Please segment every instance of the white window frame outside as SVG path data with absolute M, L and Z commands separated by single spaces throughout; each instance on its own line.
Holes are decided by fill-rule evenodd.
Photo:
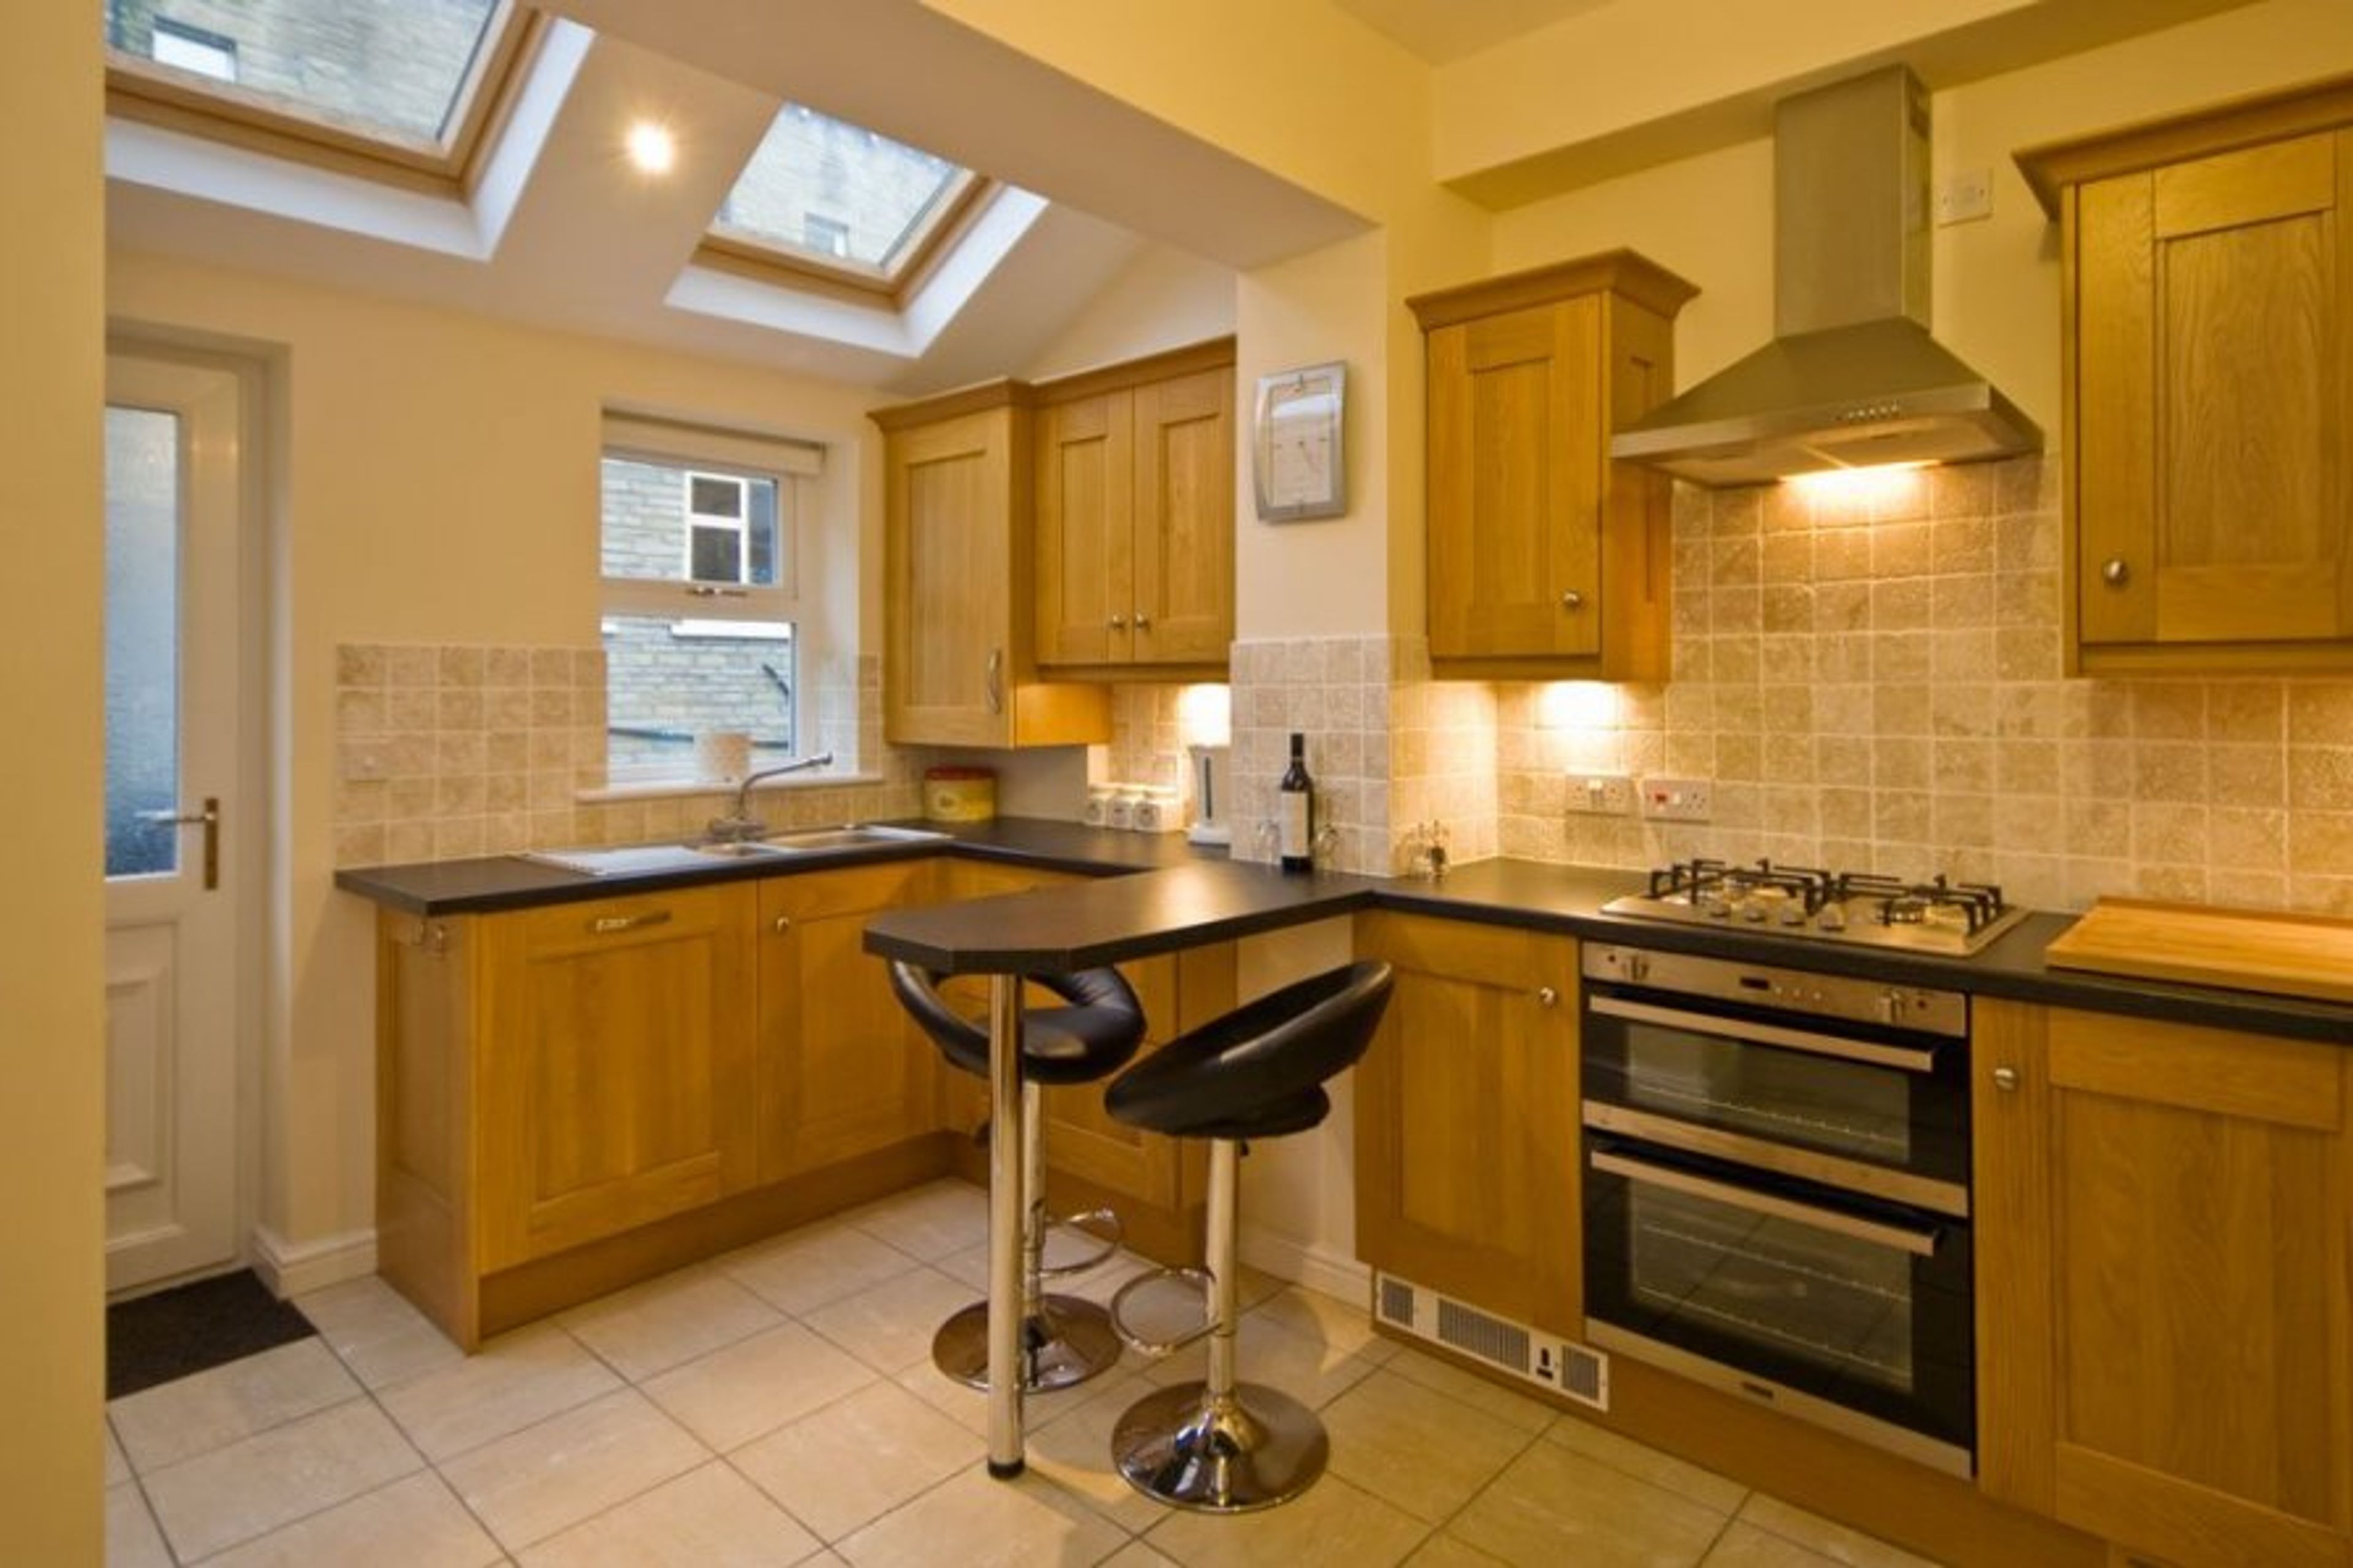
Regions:
M 818 721 L 807 681 L 824 650 L 814 634 L 817 617 L 805 614 L 799 593 L 805 509 L 811 489 L 806 482 L 822 472 L 825 450 L 814 442 L 685 423 L 607 410 L 598 456 L 676 467 L 687 474 L 681 509 L 686 551 L 680 580 L 601 577 L 600 615 L 668 619 L 676 637 L 733 637 L 787 640 L 773 625 L 788 624 L 793 652 L 792 733 L 805 739 Z M 775 584 L 691 581 L 691 533 L 700 520 L 691 508 L 691 482 L 695 477 L 775 480 L 776 488 L 776 579 Z M 614 784 L 683 782 L 693 775 L 693 758 L 684 755 L 675 767 L 608 768 Z M 709 520 L 748 531 L 750 506 L 746 492 L 741 518 Z M 749 537 L 738 556 L 744 575 L 750 572 Z M 603 521 L 601 500 L 597 522 L 601 541 Z
M 238 81 L 240 64 L 236 42 L 167 17 L 158 16 L 153 18 L 149 56 L 159 65 L 195 73 L 232 86 Z

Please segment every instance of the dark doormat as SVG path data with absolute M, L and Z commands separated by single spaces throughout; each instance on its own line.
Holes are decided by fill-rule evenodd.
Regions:
M 295 1307 L 273 1297 L 250 1270 L 240 1270 L 121 1303 L 107 1310 L 107 1395 L 110 1400 L 310 1336 L 316 1331 Z

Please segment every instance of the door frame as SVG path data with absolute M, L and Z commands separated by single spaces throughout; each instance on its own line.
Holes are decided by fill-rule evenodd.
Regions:
M 232 1251 L 228 1263 L 109 1292 L 110 1300 L 146 1294 L 216 1272 L 266 1262 L 259 1224 L 268 1110 L 263 1070 L 271 1030 L 267 1002 L 272 963 L 273 890 L 267 879 L 276 858 L 279 740 L 270 656 L 280 615 L 269 561 L 278 532 L 269 507 L 272 452 L 267 443 L 274 381 L 265 363 L 248 353 L 206 345 L 178 334 L 110 322 L 106 356 L 226 374 L 235 383 L 237 438 L 235 582 L 238 606 L 231 655 L 237 743 L 232 772 L 237 815 L 227 823 L 220 847 L 224 890 L 232 900 Z

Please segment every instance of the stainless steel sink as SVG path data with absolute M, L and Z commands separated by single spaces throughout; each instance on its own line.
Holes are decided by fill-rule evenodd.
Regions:
M 771 835 L 758 841 L 759 846 L 780 853 L 804 853 L 943 840 L 949 835 L 936 831 L 875 825 L 850 825 L 842 826 L 797 830 Z
M 777 858 L 784 851 L 756 843 L 671 844 L 525 852 L 518 858 L 592 876 L 639 875 L 695 868 L 713 863 L 747 858 Z

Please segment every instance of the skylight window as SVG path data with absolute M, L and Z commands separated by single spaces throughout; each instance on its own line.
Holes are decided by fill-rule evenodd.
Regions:
M 917 274 L 978 196 L 980 183 L 971 171 L 933 154 L 797 104 L 785 105 L 725 199 L 712 225 L 712 242 L 734 256 L 784 260 L 865 288 L 891 292 Z
M 531 29 L 514 0 L 104 0 L 111 112 L 342 168 L 372 162 L 435 183 L 459 182 L 501 89 L 514 73 Z

